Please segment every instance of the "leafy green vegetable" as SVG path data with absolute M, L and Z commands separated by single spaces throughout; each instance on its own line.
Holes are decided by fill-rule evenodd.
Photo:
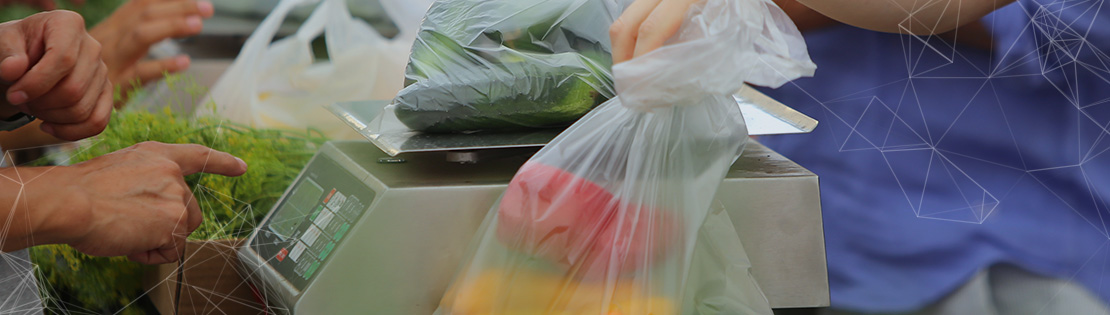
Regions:
M 567 126 L 614 95 L 610 71 L 612 60 L 607 47 L 608 37 L 604 29 L 604 8 L 593 2 L 537 1 L 487 1 L 459 0 L 437 2 L 430 8 L 412 51 L 406 72 L 405 87 L 394 100 L 395 112 L 399 120 L 413 130 L 434 133 L 489 131 Z
M 186 182 L 193 189 L 206 221 L 188 238 L 192 240 L 214 240 L 246 237 L 266 214 L 312 156 L 326 139 L 316 130 L 296 131 L 256 129 L 213 118 L 186 119 L 172 113 L 170 105 L 160 112 L 126 111 L 115 113 L 109 127 L 100 135 L 83 143 L 71 158 L 70 163 L 79 163 L 145 141 L 157 141 L 167 143 L 195 143 L 233 154 L 249 164 L 248 172 L 240 177 L 231 178 L 216 175 L 198 174 L 186 177 Z M 141 313 L 139 309 L 128 307 L 142 294 L 141 285 L 143 267 L 122 257 L 104 258 L 87 256 L 65 245 L 50 245 L 31 248 L 32 261 L 40 268 L 39 280 L 43 285 L 48 308 L 57 313 L 72 313 L 76 305 L 81 312 Z M 179 84 L 172 88 L 197 93 L 195 85 Z M 166 82 L 181 82 L 180 78 L 172 76 Z M 59 294 L 66 300 L 57 300 Z
M 430 80 L 420 81 L 404 89 L 394 101 L 399 105 L 394 112 L 399 120 L 410 128 L 426 132 L 458 132 L 462 131 L 518 129 L 523 126 L 537 128 L 565 125 L 577 119 L 605 100 L 597 90 L 601 83 L 587 70 L 573 64 L 585 64 L 577 54 L 531 55 L 522 61 L 503 61 L 498 66 L 502 71 L 514 75 L 499 77 L 475 75 L 469 80 Z

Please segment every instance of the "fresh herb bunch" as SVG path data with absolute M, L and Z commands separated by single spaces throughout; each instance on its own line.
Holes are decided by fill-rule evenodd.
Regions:
M 127 0 L 88 0 L 82 5 L 76 5 L 68 1 L 56 1 L 57 8 L 61 9 L 74 11 L 78 13 L 85 19 L 87 28 L 90 28 L 106 18 Z M 0 22 L 5 22 L 20 19 L 43 11 L 40 9 L 22 4 L 11 4 L 0 8 Z
M 246 126 L 212 118 L 180 119 L 167 108 L 161 113 L 134 111 L 115 113 L 109 127 L 99 136 L 72 156 L 71 163 L 78 163 L 125 148 L 144 141 L 156 141 L 166 143 L 188 143 L 201 144 L 217 150 L 227 152 L 244 160 L 249 165 L 247 173 L 238 177 L 228 177 L 199 173 L 186 177 L 186 183 L 193 188 L 206 220 L 189 238 L 195 240 L 207 240 L 245 237 L 251 232 L 257 219 L 266 214 L 326 138 L 316 131 L 297 132 L 269 129 L 256 129 Z
M 71 156 L 70 163 L 78 163 L 146 141 L 201 144 L 239 157 L 249 165 L 247 173 L 235 178 L 204 174 L 196 174 L 186 177 L 186 182 L 192 189 L 205 218 L 204 223 L 188 238 L 192 240 L 214 240 L 246 237 L 267 213 L 326 138 L 315 130 L 299 131 L 257 129 L 214 118 L 185 119 L 174 114 L 168 106 L 159 112 L 131 111 L 115 112 L 108 128 L 96 138 L 88 140 Z M 31 248 L 32 261 L 40 268 L 39 281 L 45 284 L 43 293 L 48 309 L 55 313 L 92 312 L 97 313 L 142 314 L 142 310 L 132 306 L 141 293 L 143 267 L 122 257 L 106 258 L 87 256 L 65 245 L 49 245 Z M 178 78 L 167 78 L 168 82 L 177 82 Z

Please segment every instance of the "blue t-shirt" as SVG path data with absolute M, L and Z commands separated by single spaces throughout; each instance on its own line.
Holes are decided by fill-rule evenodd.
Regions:
M 765 137 L 762 142 L 820 175 L 832 302 L 835 307 L 867 311 L 904 311 L 917 309 L 942 298 L 989 264 L 1010 263 L 1037 273 L 1079 282 L 1105 301 L 1110 300 L 1110 107 L 1110 8 L 1100 1 L 1020 0 L 981 20 L 993 36 L 993 51 L 980 50 L 938 38 L 876 33 L 842 25 L 805 33 L 810 53 L 819 68 L 815 77 L 798 80 L 765 93 L 821 121 L 814 134 Z

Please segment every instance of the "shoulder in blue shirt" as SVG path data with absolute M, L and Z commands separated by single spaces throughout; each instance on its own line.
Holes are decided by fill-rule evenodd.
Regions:
M 820 175 L 833 306 L 866 311 L 905 311 L 920 308 L 945 296 L 982 268 L 998 263 L 1011 263 L 1037 273 L 1077 281 L 1110 302 L 1110 204 L 1110 70 L 1110 14 L 1100 1 L 1054 1 L 1021 1 L 993 13 L 982 21 L 993 35 L 994 51 L 988 52 L 947 42 L 939 38 L 876 33 L 842 26 L 805 33 L 811 55 L 819 67 L 816 77 L 798 80 L 779 89 L 766 91 L 769 95 L 823 122 L 813 134 L 763 138 L 763 142 Z

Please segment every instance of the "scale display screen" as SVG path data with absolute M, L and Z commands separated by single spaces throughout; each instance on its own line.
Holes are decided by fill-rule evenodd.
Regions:
M 298 290 L 303 290 L 325 264 L 335 249 L 369 207 L 375 196 L 375 192 L 326 155 L 318 155 L 307 167 L 288 194 L 283 198 L 269 218 L 264 222 L 250 245 L 253 250 Z
M 288 202 L 274 215 L 269 224 L 270 230 L 282 239 L 286 239 L 293 234 L 296 229 L 301 225 L 305 217 L 309 215 L 311 210 L 323 196 L 324 189 L 309 177 L 300 183 L 294 189 L 288 198 Z

